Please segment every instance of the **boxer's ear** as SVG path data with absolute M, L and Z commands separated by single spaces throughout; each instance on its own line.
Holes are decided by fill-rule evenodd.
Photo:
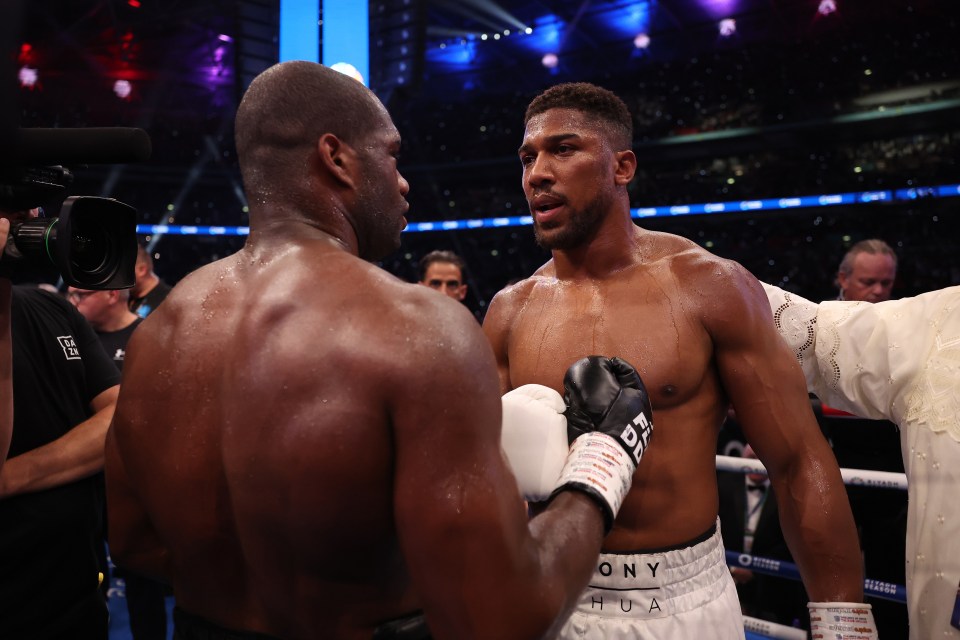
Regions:
M 318 139 L 317 148 L 321 167 L 336 180 L 346 186 L 352 188 L 356 185 L 353 171 L 356 165 L 356 157 L 352 147 L 332 133 L 325 133 Z
M 629 184 L 633 180 L 637 167 L 637 160 L 636 156 L 632 150 L 616 152 L 615 180 L 615 184 L 622 186 Z

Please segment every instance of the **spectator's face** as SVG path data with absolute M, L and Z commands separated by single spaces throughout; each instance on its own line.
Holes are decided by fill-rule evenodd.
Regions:
M 95 327 L 109 315 L 110 307 L 109 291 L 97 291 L 81 289 L 70 287 L 67 294 L 68 299 L 88 321 Z
M 873 303 L 889 300 L 896 275 L 896 268 L 892 257 L 885 254 L 860 253 L 855 256 L 852 270 L 850 274 L 838 273 L 838 279 L 844 300 L 859 301 L 865 301 Z
M 534 229 L 538 243 L 548 249 L 572 249 L 589 241 L 613 206 L 617 160 L 599 127 L 588 114 L 572 109 L 552 109 L 532 117 L 528 122 L 519 155 L 523 168 L 523 187 L 534 223 Z
M 419 283 L 439 291 L 459 301 L 463 301 L 467 292 L 467 285 L 463 284 L 461 270 L 456 265 L 446 262 L 433 262 L 427 268 L 423 280 Z

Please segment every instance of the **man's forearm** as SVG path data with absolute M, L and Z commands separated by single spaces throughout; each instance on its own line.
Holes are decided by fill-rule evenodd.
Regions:
M 57 487 L 92 475 L 103 469 L 105 436 L 115 409 L 112 405 L 102 409 L 85 421 L 81 423 L 56 440 L 38 448 L 9 459 L 0 472 L 0 498 Z
M 821 602 L 863 602 L 863 562 L 855 524 L 838 468 L 810 460 L 787 478 L 773 480 L 778 501 L 781 524 L 786 541 L 799 568 L 804 585 L 811 600 Z

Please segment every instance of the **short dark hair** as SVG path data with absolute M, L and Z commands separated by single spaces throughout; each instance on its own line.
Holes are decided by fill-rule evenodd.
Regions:
M 300 177 L 290 169 L 304 165 L 304 155 L 315 147 L 319 136 L 330 132 L 351 145 L 373 131 L 385 109 L 372 92 L 359 81 L 319 64 L 305 61 L 289 61 L 274 65 L 257 76 L 244 94 L 235 116 L 235 138 L 240 169 L 250 200 L 258 197 L 261 192 L 274 193 Z
M 614 93 L 604 88 L 588 83 L 580 83 L 562 83 L 549 88 L 533 99 L 528 106 L 524 118 L 524 126 L 533 117 L 552 109 L 572 109 L 596 116 L 604 123 L 610 136 L 610 141 L 620 150 L 632 148 L 633 128 L 632 117 L 625 103 Z
M 844 256 L 840 264 L 838 272 L 848 276 L 853 272 L 854 261 L 857 255 L 864 253 L 875 255 L 888 255 L 892 258 L 894 269 L 897 267 L 897 256 L 893 249 L 884 241 L 880 239 L 866 239 L 858 242 L 851 247 Z
M 435 250 L 428 253 L 421 258 L 419 262 L 419 281 L 423 282 L 427 270 L 431 264 L 438 262 L 448 263 L 453 264 L 459 268 L 461 272 L 461 278 L 466 274 L 466 263 L 461 257 L 452 251 L 446 250 Z

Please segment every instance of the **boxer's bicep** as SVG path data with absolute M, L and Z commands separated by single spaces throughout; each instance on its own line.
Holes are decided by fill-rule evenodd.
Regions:
M 790 468 L 813 441 L 823 440 L 810 405 L 804 377 L 795 356 L 777 332 L 765 294 L 757 281 L 747 274 L 736 271 L 732 277 L 736 285 L 724 301 L 723 320 L 714 321 L 711 329 L 719 375 L 748 440 L 773 476 Z
M 836 461 L 814 417 L 801 368 L 793 352 L 776 331 L 766 296 L 756 279 L 742 278 L 742 298 L 732 297 L 727 310 L 736 314 L 738 327 L 727 325 L 715 335 L 717 360 L 721 377 L 748 440 L 767 469 L 774 487 L 784 536 L 800 571 L 806 589 L 813 601 L 857 602 L 862 598 L 862 569 L 854 524 Z

